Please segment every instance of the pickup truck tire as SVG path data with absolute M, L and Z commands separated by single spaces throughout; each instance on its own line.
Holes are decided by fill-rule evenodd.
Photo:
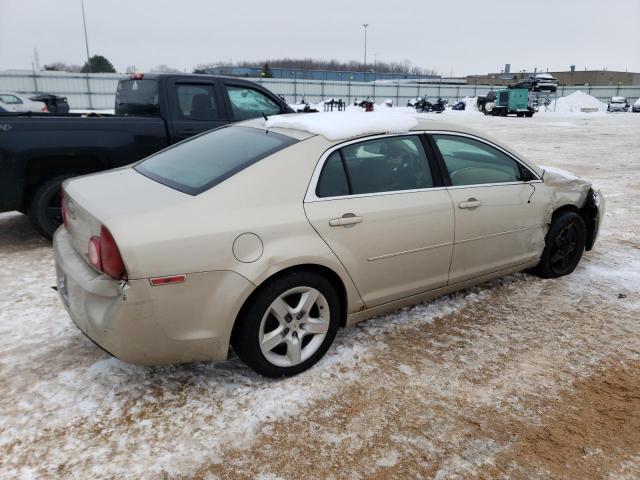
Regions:
M 64 174 L 49 179 L 38 185 L 31 199 L 27 213 L 35 229 L 46 238 L 52 239 L 54 233 L 62 222 L 60 206 L 60 189 L 63 181 L 74 176 L 74 174 Z

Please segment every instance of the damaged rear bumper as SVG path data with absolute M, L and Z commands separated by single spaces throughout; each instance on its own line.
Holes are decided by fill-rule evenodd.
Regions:
M 235 272 L 219 271 L 188 274 L 185 283 L 153 287 L 147 278 L 124 281 L 116 281 L 93 270 L 73 248 L 67 231 L 62 227 L 54 234 L 54 246 L 58 291 L 65 308 L 78 328 L 95 343 L 115 357 L 128 362 L 140 364 L 161 364 L 226 359 L 233 324 L 241 305 L 256 286 Z

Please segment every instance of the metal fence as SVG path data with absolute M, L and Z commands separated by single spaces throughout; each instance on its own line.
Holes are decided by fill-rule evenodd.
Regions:
M 406 105 L 408 99 L 426 96 L 432 99 L 442 97 L 451 103 L 467 97 L 473 97 L 486 94 L 491 89 L 505 88 L 500 86 L 480 85 L 410 84 L 385 84 L 366 82 L 324 81 L 256 78 L 251 80 L 261 84 L 275 93 L 284 96 L 288 103 L 298 103 L 304 100 L 310 103 L 315 103 L 333 98 L 343 100 L 349 104 L 368 97 L 378 103 L 390 98 L 395 105 Z M 72 109 L 112 109 L 118 80 L 124 75 L 116 74 L 77 74 L 58 72 L 0 71 L 0 91 L 32 94 L 45 92 L 66 96 Z M 640 86 L 580 86 L 576 87 L 558 87 L 557 96 L 565 96 L 577 91 L 583 91 L 605 102 L 612 96 L 624 96 L 633 101 L 640 96 Z

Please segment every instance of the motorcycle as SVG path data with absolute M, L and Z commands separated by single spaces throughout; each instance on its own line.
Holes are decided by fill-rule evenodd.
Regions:
M 426 98 L 427 97 L 423 97 L 415 102 L 414 102 L 413 106 L 419 114 L 420 113 L 431 112 L 440 113 L 444 111 L 448 102 L 440 98 L 434 103 L 429 102 Z

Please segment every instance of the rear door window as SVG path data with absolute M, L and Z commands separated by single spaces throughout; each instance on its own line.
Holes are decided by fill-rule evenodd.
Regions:
M 234 119 L 237 121 L 260 117 L 264 115 L 268 116 L 280 114 L 282 110 L 281 106 L 276 102 L 263 93 L 251 88 L 230 85 L 226 85 L 226 88 L 232 108 Z
M 128 80 L 121 80 L 118 84 L 116 94 L 115 115 L 125 115 L 160 116 L 159 105 L 159 100 L 157 79 L 130 79 Z
M 140 173 L 167 186 L 192 195 L 196 195 L 209 189 L 247 167 L 268 156 L 297 142 L 294 138 L 260 129 L 232 126 L 214 130 L 164 150 L 138 163 L 134 168 Z
M 346 174 L 339 151 L 334 151 L 327 159 L 324 164 L 322 170 L 317 186 L 316 193 L 318 197 L 331 197 L 349 195 L 350 191 Z
M 380 138 L 348 145 L 330 155 L 325 162 L 317 184 L 316 193 L 318 197 L 326 197 L 375 193 L 432 188 L 434 184 L 426 153 L 418 135 Z
M 220 117 L 215 91 L 214 85 L 200 84 L 177 84 L 176 89 L 179 109 L 183 118 L 193 120 L 218 120 Z

